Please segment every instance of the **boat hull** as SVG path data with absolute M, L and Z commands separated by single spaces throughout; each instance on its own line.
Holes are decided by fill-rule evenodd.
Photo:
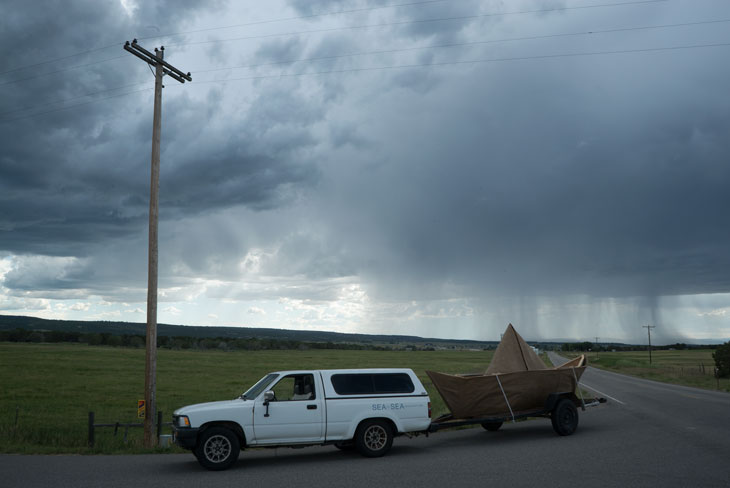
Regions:
M 549 394 L 559 392 L 574 392 L 578 381 L 585 370 L 585 360 L 582 356 L 558 368 L 513 372 L 500 374 L 454 375 L 430 371 L 426 372 L 455 418 L 505 417 L 544 408 Z

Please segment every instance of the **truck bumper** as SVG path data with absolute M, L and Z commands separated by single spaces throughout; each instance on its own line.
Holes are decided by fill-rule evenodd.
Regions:
M 198 431 L 200 430 L 197 428 L 181 428 L 173 427 L 173 441 L 179 446 L 183 448 L 191 450 L 194 449 L 197 443 Z

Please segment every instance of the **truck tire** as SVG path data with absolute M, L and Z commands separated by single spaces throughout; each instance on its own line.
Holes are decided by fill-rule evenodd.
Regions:
M 558 435 L 565 436 L 573 434 L 577 428 L 578 424 L 578 412 L 573 402 L 568 399 L 563 399 L 558 401 L 551 414 L 551 420 L 553 428 Z
M 488 431 L 497 431 L 503 425 L 503 421 L 495 421 L 491 422 L 484 422 L 481 424 L 484 429 Z
M 231 466 L 238 458 L 240 451 L 240 442 L 236 434 L 227 428 L 221 427 L 210 427 L 201 433 L 196 447 L 194 453 L 200 464 L 207 469 L 215 471 L 224 470 Z
M 384 455 L 390 450 L 393 440 L 393 434 L 391 426 L 388 422 L 381 420 L 365 420 L 358 428 L 355 435 L 355 446 L 359 453 L 366 457 L 379 457 Z

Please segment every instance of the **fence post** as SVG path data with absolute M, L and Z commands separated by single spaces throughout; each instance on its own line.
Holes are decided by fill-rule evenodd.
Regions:
M 158 410 L 157 414 L 157 418 L 156 433 L 157 443 L 159 444 L 160 435 L 161 435 L 162 424 L 163 412 Z
M 90 448 L 93 448 L 94 446 L 95 441 L 94 436 L 94 423 L 95 415 L 93 411 L 90 411 L 88 415 L 88 444 Z
M 18 404 L 16 407 L 15 413 L 15 417 L 13 429 L 13 438 L 15 439 L 17 435 L 19 418 L 19 410 L 20 408 Z

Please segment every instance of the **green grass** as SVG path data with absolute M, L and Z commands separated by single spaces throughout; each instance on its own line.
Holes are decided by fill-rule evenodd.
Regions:
M 714 361 L 712 357 L 712 350 L 698 350 L 652 351 L 652 364 L 649 363 L 649 353 L 645 351 L 607 352 L 590 352 L 586 354 L 590 366 L 648 379 L 670 383 L 707 389 L 730 391 L 730 378 L 720 378 L 719 385 L 714 375 Z M 563 353 L 574 357 L 578 353 Z
M 143 349 L 97 347 L 80 344 L 30 344 L 0 343 L 0 453 L 99 453 L 142 452 L 142 428 L 129 429 L 127 443 L 123 438 L 123 427 L 114 437 L 112 428 L 97 428 L 95 449 L 88 449 L 88 411 L 95 411 L 96 423 L 136 422 L 137 400 L 144 398 L 145 353 Z M 430 394 L 434 417 L 448 411 L 425 373 L 426 369 L 454 373 L 470 373 L 484 371 L 491 360 L 492 352 L 454 351 L 354 351 L 332 350 L 239 351 L 235 352 L 158 350 L 157 407 L 164 412 L 164 421 L 168 422 L 174 410 L 187 404 L 235 398 L 269 371 L 297 369 L 321 369 L 387 367 L 408 367 L 415 371 Z

